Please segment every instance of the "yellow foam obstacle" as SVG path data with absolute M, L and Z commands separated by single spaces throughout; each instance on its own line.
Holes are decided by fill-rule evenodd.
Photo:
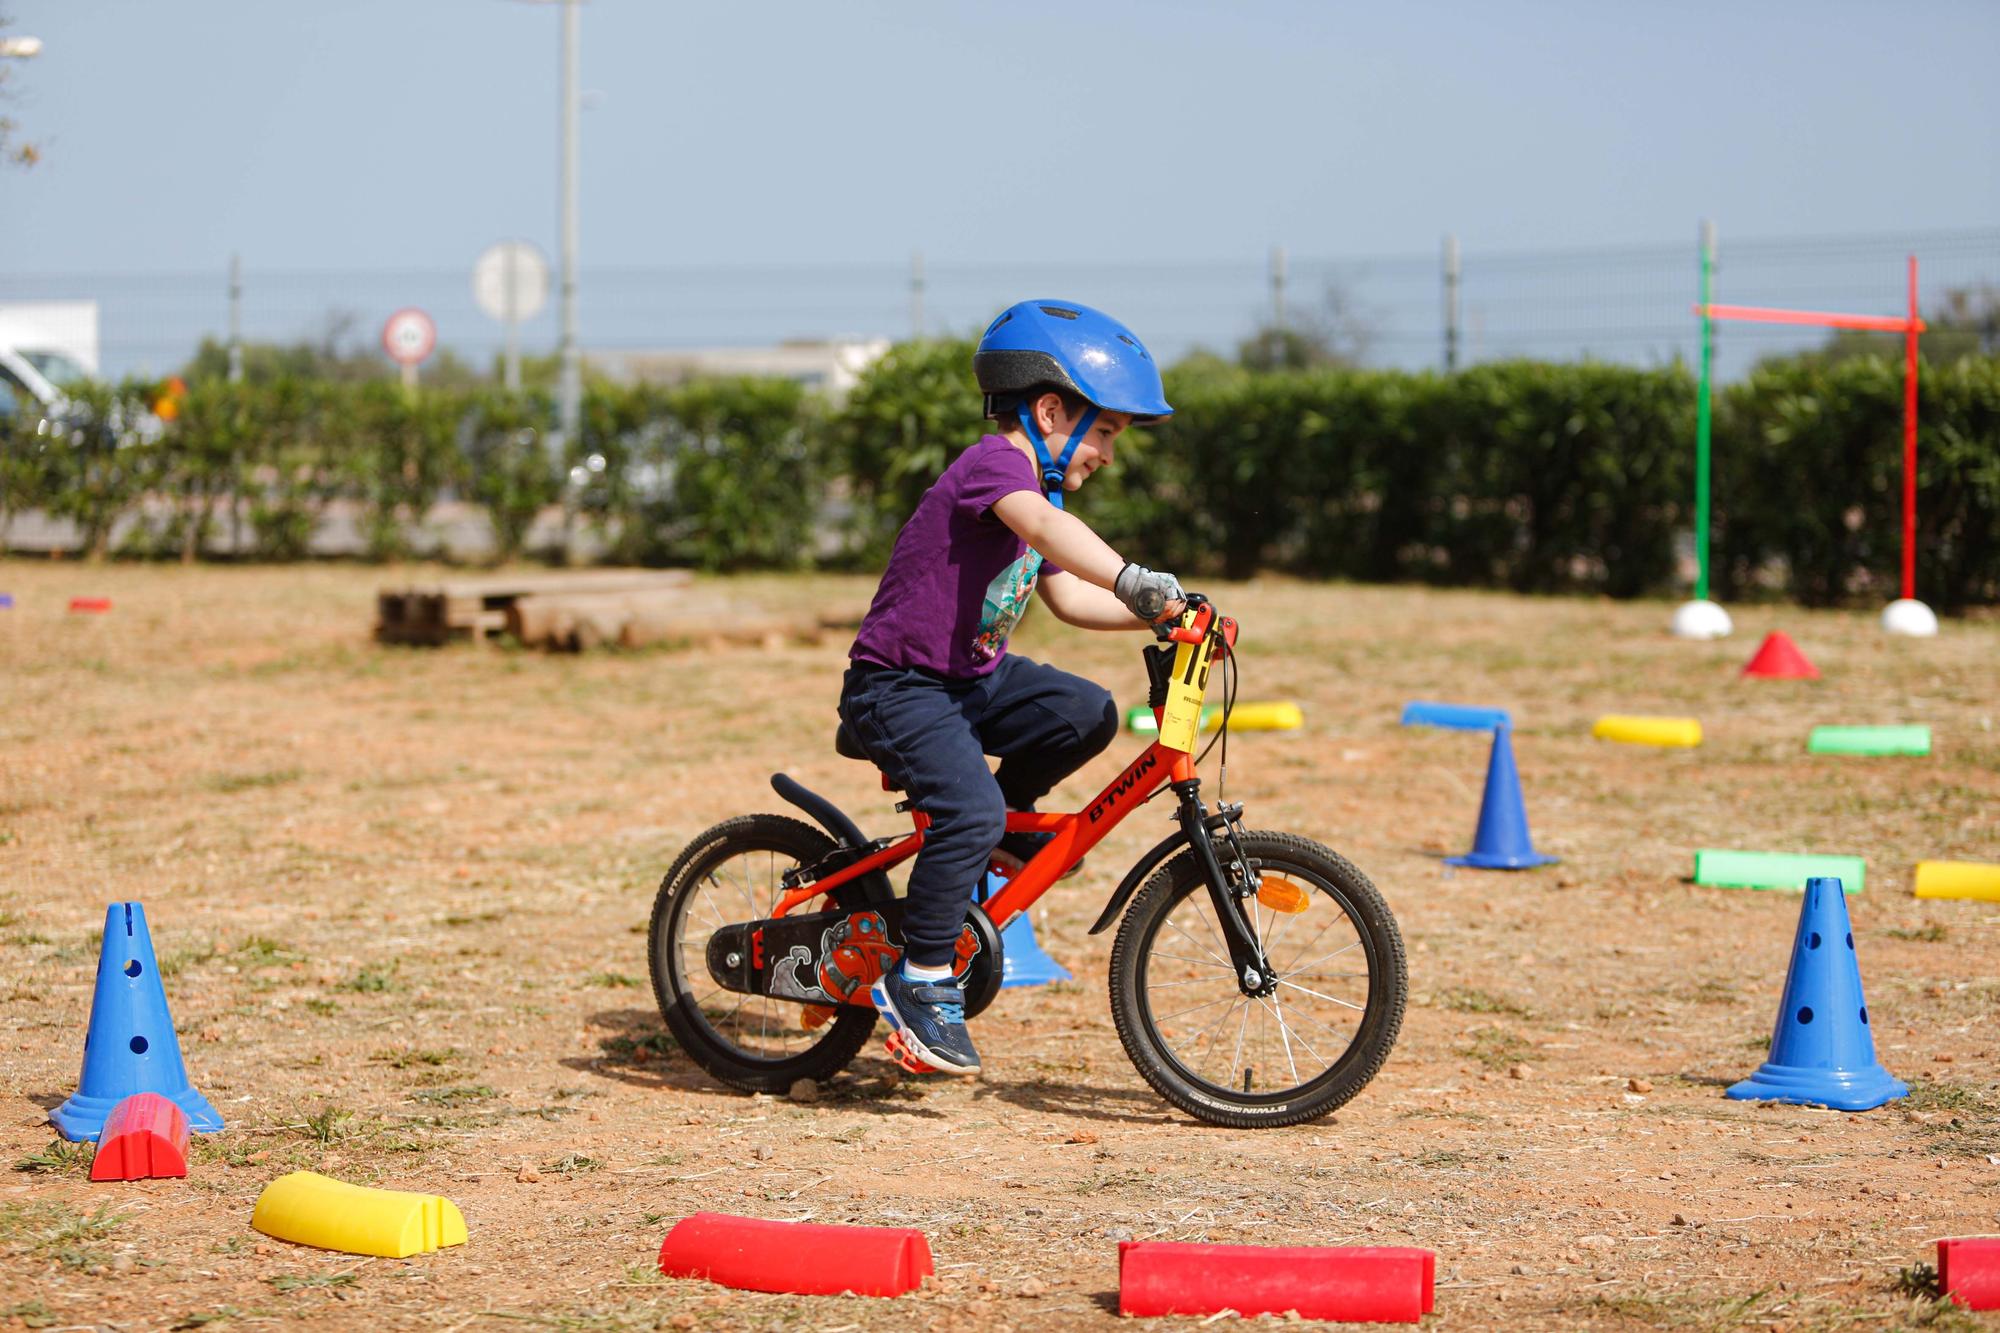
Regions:
M 1971 900 L 2000 902 L 2000 864 L 1946 861 L 1922 861 L 1917 864 L 1915 872 L 1914 896 L 1922 898 Z
M 1236 704 L 1229 714 L 1229 726 L 1232 731 L 1275 730 L 1292 730 L 1303 726 L 1303 711 L 1297 703 L 1288 701 L 1269 702 L 1245 702 Z M 1205 731 L 1214 724 L 1205 716 L 1203 720 Z
M 1288 701 L 1238 703 L 1231 711 L 1229 721 L 1230 731 L 1262 731 L 1299 729 L 1303 724 L 1302 708 L 1296 703 Z M 1157 725 L 1150 708 L 1139 706 L 1128 710 L 1125 721 L 1127 729 L 1138 735 L 1157 734 Z M 1201 712 L 1200 729 L 1204 732 L 1212 730 L 1221 723 L 1221 707 L 1212 704 L 1204 707 Z
M 459 1208 L 440 1196 L 358 1186 L 306 1171 L 297 1171 L 271 1181 L 260 1194 L 253 1213 L 252 1228 L 274 1238 L 351 1254 L 397 1258 L 467 1243 L 469 1233 Z
M 1700 746 L 1702 740 L 1701 723 L 1696 718 L 1628 715 L 1604 715 L 1594 723 L 1591 734 L 1596 738 L 1630 744 L 1688 748 Z

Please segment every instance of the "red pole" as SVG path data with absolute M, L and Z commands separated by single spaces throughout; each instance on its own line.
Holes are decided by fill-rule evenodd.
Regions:
M 1692 308 L 1696 314 L 1710 319 L 1780 323 L 1872 331 L 1908 332 L 1910 319 L 1903 316 L 1881 316 L 1828 312 L 1792 310 L 1719 304 L 1698 305 Z
M 1908 285 L 1909 319 L 1906 334 L 1906 373 L 1904 427 L 1903 544 L 1902 557 L 1902 598 L 1915 599 L 1916 480 L 1918 393 L 1919 298 L 1917 257 L 1911 253 L 1908 262 Z

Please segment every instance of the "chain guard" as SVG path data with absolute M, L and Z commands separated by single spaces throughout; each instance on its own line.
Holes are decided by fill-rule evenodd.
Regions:
M 903 949 L 902 924 L 908 900 L 899 898 L 865 908 L 800 914 L 729 925 L 716 930 L 706 946 L 706 962 L 711 979 L 731 992 L 793 1001 L 808 1006 L 851 1004 L 870 1007 L 869 986 L 900 959 Z M 1003 947 L 999 933 L 980 906 L 969 907 L 954 961 L 954 971 L 962 980 L 968 1017 L 986 1009 L 1001 987 Z

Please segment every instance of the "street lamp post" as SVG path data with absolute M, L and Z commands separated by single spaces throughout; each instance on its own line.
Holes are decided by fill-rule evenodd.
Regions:
M 577 334 L 577 258 L 579 223 L 578 178 L 579 134 L 579 82 L 580 0 L 562 0 L 561 76 L 561 197 L 560 259 L 559 412 L 558 451 L 566 449 L 581 439 L 581 360 Z M 565 470 L 563 537 L 565 563 L 575 563 L 575 518 L 578 486 Z M 560 451 L 556 463 L 562 464 Z

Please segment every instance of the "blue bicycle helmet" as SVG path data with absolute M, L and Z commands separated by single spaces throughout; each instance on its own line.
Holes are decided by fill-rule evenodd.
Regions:
M 973 356 L 975 376 L 987 400 L 987 416 L 1017 415 L 1037 452 L 1044 488 L 1052 503 L 1061 508 L 1063 479 L 1073 453 L 1102 410 L 1129 414 L 1138 425 L 1171 416 L 1157 364 L 1136 335 L 1106 314 L 1074 302 L 1032 299 L 1007 308 L 989 325 Z M 1090 406 L 1071 433 L 1061 458 L 1051 459 L 1043 436 L 1032 419 L 1028 400 L 1036 391 L 1062 390 L 1083 398 Z

